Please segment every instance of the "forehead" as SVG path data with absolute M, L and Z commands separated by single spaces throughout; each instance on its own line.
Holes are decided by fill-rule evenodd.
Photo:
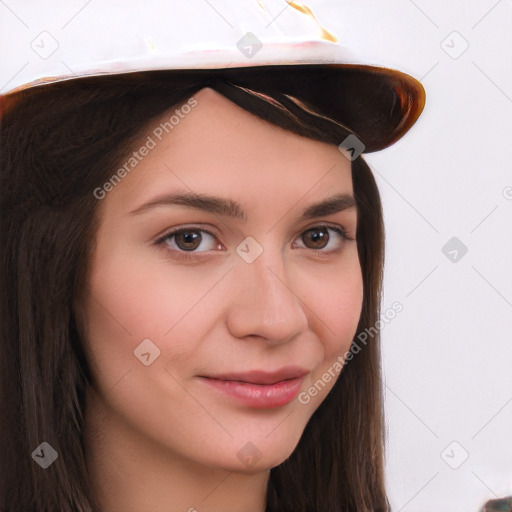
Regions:
M 145 128 L 135 149 L 140 154 L 132 157 L 131 162 L 121 162 L 129 170 L 107 198 L 130 207 L 151 195 L 175 188 L 188 189 L 192 192 L 205 192 L 251 198 L 252 203 L 268 201 L 279 203 L 286 199 L 296 201 L 307 193 L 319 198 L 333 192 L 352 193 L 351 162 L 335 146 L 301 136 L 265 121 L 241 108 L 213 89 L 205 88 L 197 92 L 188 101 L 165 112 Z

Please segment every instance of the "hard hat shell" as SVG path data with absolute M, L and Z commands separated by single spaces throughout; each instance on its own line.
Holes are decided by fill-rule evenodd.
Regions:
M 57 14 L 62 5 L 58 0 L 47 0 L 42 13 L 45 28 L 25 48 L 17 44 L 9 55 L 10 63 L 27 62 L 0 90 L 0 110 L 5 113 L 23 96 L 23 90 L 86 77 L 173 69 L 178 73 L 194 72 L 208 80 L 222 78 L 233 80 L 241 86 L 257 83 L 262 92 L 280 91 L 307 103 L 346 126 L 362 141 L 366 153 L 383 149 L 401 138 L 415 122 L 424 108 L 425 92 L 421 83 L 410 75 L 372 61 L 361 51 L 350 47 L 350 41 L 342 34 L 335 34 L 320 23 L 307 5 L 295 0 L 175 0 L 171 2 L 126 0 L 122 4 L 115 2 L 90 2 L 63 25 Z M 364 19 L 357 24 L 364 28 Z

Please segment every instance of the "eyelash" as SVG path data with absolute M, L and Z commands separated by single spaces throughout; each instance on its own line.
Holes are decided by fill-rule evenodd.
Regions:
M 190 227 L 181 227 L 173 230 L 158 238 L 154 243 L 154 244 L 163 248 L 176 254 L 173 258 L 180 260 L 193 261 L 197 261 L 204 256 L 198 256 L 198 253 L 211 251 L 186 251 L 179 249 L 170 249 L 163 247 L 167 241 L 171 240 L 175 235 L 181 232 L 192 231 L 197 231 L 206 233 L 214 239 L 218 238 L 214 234 L 207 230 L 199 227 L 192 226 Z M 349 237 L 346 231 L 340 226 L 335 226 L 324 224 L 320 224 L 308 228 L 300 234 L 317 229 L 328 229 L 333 231 L 340 235 L 343 240 L 354 240 L 354 238 Z M 339 252 L 341 248 L 329 251 L 309 249 L 319 256 L 325 256 Z

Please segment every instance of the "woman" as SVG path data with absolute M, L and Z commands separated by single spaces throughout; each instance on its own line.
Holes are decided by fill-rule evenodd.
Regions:
M 199 71 L 154 71 L 66 80 L 20 91 L 5 103 L 2 120 L 1 211 L 4 250 L 2 254 L 2 473 L 0 511 L 201 511 L 388 511 L 383 472 L 383 423 L 378 332 L 354 352 L 355 339 L 378 326 L 383 257 L 382 211 L 375 181 L 359 150 L 379 150 L 403 135 L 423 110 L 422 86 L 396 71 L 349 67 L 335 71 L 327 66 L 277 66 Z M 345 100 L 333 101 L 336 84 L 345 86 Z

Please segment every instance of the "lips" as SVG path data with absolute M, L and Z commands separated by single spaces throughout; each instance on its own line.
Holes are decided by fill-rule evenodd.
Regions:
M 241 373 L 229 373 L 199 378 L 207 384 L 209 388 L 221 393 L 223 397 L 242 405 L 253 408 L 272 408 L 281 407 L 291 402 L 297 395 L 302 385 L 304 378 L 308 371 L 296 366 L 287 366 L 273 372 L 268 372 L 261 370 L 253 370 Z
M 253 370 L 241 373 L 230 373 L 208 376 L 208 378 L 225 381 L 233 381 L 261 385 L 269 385 L 278 383 L 283 381 L 301 378 L 309 372 L 306 370 L 297 366 L 287 366 L 272 372 L 268 372 L 261 370 Z

